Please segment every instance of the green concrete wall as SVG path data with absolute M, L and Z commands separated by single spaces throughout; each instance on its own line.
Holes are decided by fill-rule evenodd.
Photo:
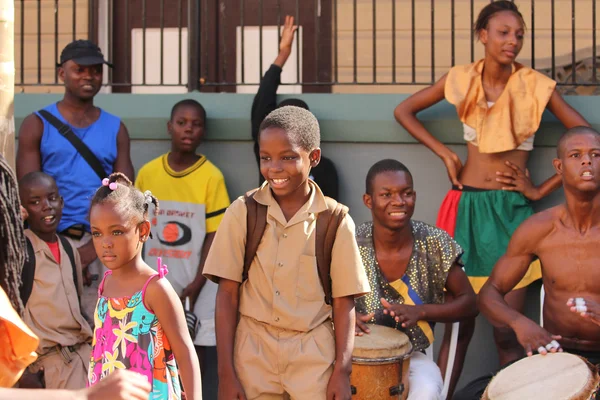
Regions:
M 382 158 L 395 158 L 405 163 L 413 173 L 417 195 L 416 219 L 434 224 L 438 208 L 450 185 L 442 162 L 426 148 L 415 141 L 393 118 L 393 109 L 407 95 L 374 95 L 316 94 L 302 96 L 321 123 L 323 154 L 332 159 L 336 165 L 340 180 L 340 200 L 349 206 L 352 217 L 358 223 L 368 220 L 370 215 L 362 203 L 365 176 L 369 167 Z M 165 126 L 173 104 L 184 98 L 194 98 L 203 104 L 208 114 L 206 141 L 199 150 L 221 169 L 225 177 L 230 197 L 235 198 L 258 184 L 258 172 L 252 149 L 249 118 L 253 95 L 192 93 L 187 95 L 99 95 L 95 104 L 121 117 L 128 128 L 132 139 L 131 155 L 136 171 L 145 163 L 169 150 L 170 144 Z M 555 154 L 554 146 L 564 128 L 547 112 L 535 140 L 535 147 L 528 165 L 534 182 L 540 183 L 554 173 L 551 162 Z M 466 156 L 466 147 L 462 138 L 462 130 L 453 107 L 446 102 L 442 102 L 419 115 L 429 130 L 454 150 L 463 160 Z M 481 374 L 492 371 L 497 362 L 490 325 L 480 316 L 476 332 L 467 357 L 461 385 Z M 32 112 L 60 99 L 58 95 L 17 94 L 15 98 L 15 119 L 18 128 L 23 118 Z M 567 97 L 567 102 L 577 109 L 596 129 L 600 129 L 600 97 Z M 530 290 L 526 313 L 536 321 L 539 317 L 539 285 L 534 285 Z M 562 201 L 562 194 L 560 190 L 533 206 L 539 210 Z M 437 325 L 436 336 L 440 336 L 442 323 Z
M 102 94 L 97 96 L 96 104 L 104 109 L 121 117 L 129 129 L 132 139 L 145 140 L 165 140 L 165 121 L 168 117 L 173 104 L 185 98 L 194 98 L 206 108 L 209 118 L 207 126 L 207 140 L 248 140 L 250 136 L 250 124 L 249 117 L 253 96 L 242 94 L 213 94 L 191 93 L 186 95 L 158 95 Z M 402 127 L 395 122 L 392 116 L 393 108 L 408 95 L 392 95 L 304 94 L 299 97 L 305 100 L 320 121 L 324 142 L 417 143 Z M 445 143 L 462 144 L 461 126 L 457 119 L 454 107 L 444 101 L 418 115 L 426 127 Z M 15 99 L 15 118 L 17 127 L 27 114 L 61 98 L 61 95 L 49 94 L 16 94 Z M 600 102 L 600 98 L 572 96 L 567 98 L 568 102 L 577 109 L 598 129 L 600 128 L 600 116 L 596 111 Z M 550 113 L 545 113 L 541 129 L 544 133 L 536 138 L 535 146 L 553 146 L 562 131 L 562 126 Z

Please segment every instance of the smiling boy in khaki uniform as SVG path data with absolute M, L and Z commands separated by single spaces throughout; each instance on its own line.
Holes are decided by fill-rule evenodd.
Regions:
M 326 304 L 324 291 L 319 279 L 315 249 L 317 215 L 327 209 L 326 200 L 318 186 L 308 178 L 310 171 L 320 160 L 320 134 L 317 120 L 308 110 L 290 106 L 277 109 L 267 116 L 261 125 L 259 136 L 261 171 L 266 181 L 254 194 L 254 201 L 267 207 L 267 225 L 255 256 L 250 266 L 247 280 L 242 279 L 247 231 L 247 208 L 243 197 L 238 198 L 228 209 L 218 230 L 205 265 L 204 274 L 219 284 L 216 309 L 216 327 L 220 385 L 219 399 L 283 399 L 286 393 L 293 399 L 329 399 L 350 400 L 350 378 L 355 318 L 354 298 L 369 292 L 369 286 L 354 237 L 355 225 L 348 214 L 339 224 L 331 253 L 330 267 L 332 306 Z

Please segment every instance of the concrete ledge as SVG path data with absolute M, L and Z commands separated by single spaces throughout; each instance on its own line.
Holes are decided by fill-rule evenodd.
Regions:
M 172 105 L 185 98 L 194 98 L 204 106 L 208 113 L 207 140 L 232 141 L 251 140 L 250 111 L 254 95 L 242 94 L 219 94 L 191 93 L 186 95 L 103 94 L 97 95 L 96 104 L 109 112 L 120 116 L 128 128 L 132 139 L 145 140 L 167 140 L 166 125 Z M 372 94 L 306 94 L 298 96 L 307 102 L 321 123 L 323 142 L 417 143 L 393 118 L 393 109 L 408 95 Z M 443 142 L 449 144 L 462 144 L 462 127 L 456 116 L 455 108 L 444 101 L 418 115 L 425 126 Z M 50 94 L 15 94 L 15 120 L 18 132 L 22 119 L 32 112 L 61 99 L 62 95 Z M 567 102 L 577 109 L 596 129 L 600 129 L 600 97 L 592 96 L 566 96 Z M 564 130 L 563 126 L 547 111 L 535 141 L 535 146 L 554 146 Z M 280 96 L 281 99 L 292 96 Z

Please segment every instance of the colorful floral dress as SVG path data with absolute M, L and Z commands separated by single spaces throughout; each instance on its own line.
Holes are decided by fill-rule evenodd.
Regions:
M 113 372 L 118 369 L 125 369 L 137 372 L 146 376 L 152 387 L 149 399 L 179 400 L 181 396 L 178 369 L 170 344 L 157 317 L 145 307 L 143 299 L 147 285 L 156 275 L 149 278 L 142 289 L 129 297 L 117 298 L 109 298 L 102 296 L 104 281 L 111 271 L 107 271 L 99 287 L 99 297 L 94 315 L 95 325 L 92 347 L 92 354 L 88 372 L 89 386 L 93 385 Z M 161 270 L 160 278 L 164 276 Z

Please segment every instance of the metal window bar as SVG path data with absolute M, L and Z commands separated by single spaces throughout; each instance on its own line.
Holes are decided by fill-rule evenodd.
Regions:
M 315 33 L 314 38 L 314 54 L 315 60 L 314 62 L 316 66 L 316 73 L 315 78 L 316 82 L 320 82 L 319 73 L 319 64 L 320 66 L 319 59 L 320 53 L 319 49 L 320 43 L 320 16 L 319 14 L 320 0 L 314 0 L 314 10 L 315 8 L 314 17 L 314 29 Z
M 58 11 L 59 13 L 59 7 L 58 0 L 55 0 L 54 7 L 54 30 L 55 34 L 54 41 L 54 48 L 55 52 L 54 57 L 54 64 L 56 65 L 58 64 L 59 54 L 58 44 L 59 30 L 58 26 L 59 18 Z M 58 68 L 55 67 L 54 80 L 55 83 L 58 83 Z
M 357 48 L 358 48 L 357 43 L 357 33 L 358 29 L 357 24 L 358 19 L 357 16 L 357 0 L 354 0 L 353 3 L 353 83 L 357 83 L 357 53 L 358 55 Z
M 412 78 L 411 83 L 416 83 L 416 38 L 415 40 L 416 32 L 416 17 L 415 4 L 415 0 L 411 0 L 411 36 L 412 64 L 411 62 Z
M 241 71 L 241 83 L 244 84 L 245 82 L 245 33 L 244 10 L 244 0 L 240 0 L 240 23 L 241 49 L 241 63 L 240 67 Z
M 472 31 L 479 5 L 472 0 L 459 3 L 429 0 L 430 12 L 416 8 L 421 4 L 414 0 L 372 0 L 368 2 L 327 0 L 300 1 L 258 0 L 258 14 L 247 17 L 246 12 L 256 13 L 255 8 L 249 9 L 245 0 L 233 1 L 238 7 L 234 22 L 223 7 L 230 5 L 222 0 L 177 0 L 172 10 L 164 0 L 124 0 L 125 37 L 117 37 L 113 29 L 116 1 L 108 0 L 108 20 L 99 20 L 98 0 L 91 0 L 86 4 L 76 0 L 32 1 L 28 8 L 23 0 L 18 5 L 20 12 L 20 36 L 16 40 L 20 65 L 17 86 L 61 86 L 57 73 L 48 74 L 49 60 L 46 51 L 53 55 L 56 64 L 60 58 L 61 10 L 64 4 L 71 6 L 72 30 L 68 35 L 77 38 L 77 16 L 86 15 L 86 11 L 77 7 L 87 7 L 88 37 L 96 41 L 99 27 L 108 32 L 107 57 L 114 62 L 124 80 L 116 84 L 109 69 L 107 86 L 178 86 L 187 84 L 189 90 L 198 89 L 198 81 L 205 86 L 233 86 L 255 85 L 255 80 L 247 81 L 246 57 L 251 50 L 260 65 L 260 78 L 263 78 L 263 47 L 278 46 L 285 12 L 295 14 L 296 25 L 300 26 L 304 20 L 314 23 L 314 29 L 296 31 L 296 80 L 282 85 L 328 86 L 338 85 L 429 85 L 436 79 L 437 71 L 456 64 L 464 64 L 475 60 L 477 36 Z M 557 2 L 549 0 L 550 15 L 543 14 L 540 1 L 530 0 L 531 22 L 530 29 L 531 51 L 527 55 L 533 68 L 539 67 L 539 57 L 550 56 L 552 61 L 542 71 L 558 81 L 560 86 L 599 86 L 597 70 L 597 0 L 576 4 L 574 0 Z M 578 26 L 577 12 L 581 13 L 592 13 L 591 61 L 577 58 L 577 45 L 583 45 L 591 33 Z M 131 28 L 141 26 L 141 63 L 138 77 L 134 77 L 130 61 L 132 47 Z M 449 51 L 436 42 L 440 27 L 436 20 L 436 13 L 450 17 L 450 53 L 448 57 L 439 55 Z M 565 46 L 559 47 L 556 18 L 567 13 L 568 6 L 571 14 L 570 39 Z M 389 61 L 379 61 L 377 45 L 391 33 L 391 78 L 382 78 L 382 68 L 389 68 Z M 149 30 L 160 27 L 160 64 L 148 59 Z M 258 23 L 258 48 L 247 49 L 246 26 Z M 277 43 L 266 42 L 263 28 L 266 23 L 277 26 Z M 227 39 L 239 28 L 242 46 L 238 52 L 227 46 Z M 396 14 L 410 6 L 410 26 L 402 30 Z M 470 47 L 464 55 L 457 48 L 463 44 L 461 33 L 469 24 Z M 377 14 L 391 13 L 391 29 L 383 28 Z M 302 65 L 317 69 L 311 79 L 302 79 Z M 38 33 L 31 42 L 25 40 L 25 26 L 32 26 Z M 164 59 L 170 46 L 175 46 L 176 39 L 178 48 L 175 53 L 180 60 Z M 232 81 L 230 72 L 234 59 L 238 64 L 242 74 Z M 551 45 L 539 47 L 539 34 L 550 35 Z M 592 71 L 586 76 L 576 74 L 581 61 Z M 149 83 L 149 69 L 158 73 L 160 67 L 160 81 Z M 370 41 L 373 53 L 365 58 L 361 48 Z M 176 66 L 178 77 L 171 81 L 165 74 Z M 171 45 L 167 29 L 177 29 L 177 37 Z M 180 61 L 185 55 L 182 46 L 186 46 L 190 65 L 184 66 Z M 431 36 L 429 43 L 417 39 L 424 31 Z M 568 55 L 566 64 L 558 65 L 558 55 Z M 47 22 L 54 25 L 50 33 L 41 32 Z M 431 50 L 428 59 L 421 58 L 417 52 Z M 184 67 L 189 77 L 197 82 L 183 82 Z M 193 12 L 188 21 L 184 20 L 186 6 Z M 371 19 L 372 27 L 362 28 L 364 19 Z M 130 9 L 133 3 L 142 8 L 139 14 Z M 359 73 L 369 68 L 373 73 L 366 77 Z M 188 28 L 188 40 L 184 43 L 183 29 Z M 371 17 L 363 12 L 365 6 L 372 9 Z M 341 74 L 346 71 L 353 76 L 346 80 Z M 351 13 L 347 24 L 340 17 Z M 422 19 L 432 24 L 423 30 Z M 27 78 L 26 71 L 33 71 L 32 79 Z M 407 71 L 407 77 L 400 76 L 399 69 L 403 71 Z M 47 42 L 52 43 L 50 49 L 42 47 Z M 320 7 L 329 11 L 320 15 Z M 539 29 L 549 22 L 549 28 Z M 565 68 L 570 75 L 563 77 Z M 328 65 L 326 71 L 321 64 Z M 216 17 L 215 23 L 208 23 Z
M 182 41 L 182 0 L 178 0 L 177 15 L 178 26 L 177 24 L 178 32 L 178 84 L 182 86 L 182 76 L 183 72 L 182 57 L 183 48 Z M 189 34 L 189 29 L 188 32 Z
M 572 72 L 572 83 L 575 84 L 577 83 L 576 74 L 577 76 L 576 53 L 576 17 L 575 0 L 572 0 L 571 3 L 572 18 L 571 22 L 572 30 L 572 48 L 571 53 L 572 69 L 571 74 Z
M 535 0 L 531 0 L 531 68 L 535 70 Z
M 592 80 L 593 83 L 597 83 L 597 51 L 596 47 L 597 45 L 596 28 L 597 20 L 596 11 L 597 13 L 596 4 L 596 0 L 593 0 L 592 5 L 592 23 L 593 27 L 592 32 L 592 67 L 593 71 Z
M 263 69 L 263 0 L 259 0 L 259 11 L 258 9 L 259 17 L 259 82 L 262 81 Z
M 338 16 L 338 4 L 337 0 L 334 0 L 333 7 L 333 13 L 334 33 L 333 31 L 334 39 L 334 44 L 333 48 L 334 58 L 334 66 L 333 64 L 334 72 L 334 81 L 335 83 L 339 82 L 339 46 L 338 48 L 339 43 Z
M 160 84 L 163 85 L 164 83 L 164 31 L 165 27 L 164 22 L 164 0 L 160 0 L 159 2 L 160 10 L 159 8 L 160 32 Z
M 114 4 L 113 0 L 109 0 L 108 5 L 108 12 L 109 16 L 108 21 L 108 36 L 109 40 L 108 49 L 108 60 L 111 64 L 114 57 L 114 33 L 113 29 L 114 15 Z M 110 85 L 113 81 L 113 69 L 108 67 L 108 81 Z
M 431 0 L 431 81 L 434 82 L 435 80 L 435 0 Z
M 146 0 L 142 0 L 142 84 L 145 85 L 146 83 L 146 59 L 147 61 L 146 54 L 146 33 L 147 17 Z
M 391 31 L 392 37 L 392 83 L 396 83 L 396 0 L 392 0 L 392 33 Z
M 24 4 L 24 0 L 21 0 L 20 5 L 20 78 L 21 84 L 25 84 L 25 80 L 24 73 L 25 69 L 24 65 L 25 63 L 25 56 L 24 58 L 25 50 L 24 42 L 25 30 L 24 32 L 25 26 L 25 20 L 24 16 L 25 12 Z
M 455 24 L 455 0 L 451 0 L 451 16 L 450 14 L 451 22 L 451 61 L 452 65 L 455 65 L 456 61 L 455 46 L 455 29 L 456 31 Z
M 299 0 L 295 0 L 295 23 L 298 27 L 296 34 L 296 76 L 297 74 L 296 80 L 296 84 L 301 84 L 300 69 L 301 69 L 300 64 L 300 25 L 301 27 L 300 15 Z
M 42 79 L 41 74 L 42 70 L 41 59 L 41 40 L 42 36 L 41 31 L 41 25 L 42 13 L 41 0 L 37 0 L 37 11 L 38 9 L 37 18 L 37 53 L 38 51 L 37 58 L 37 69 L 38 67 L 37 74 L 38 74 L 37 79 L 38 84 L 42 84 Z
M 129 61 L 131 52 L 131 39 L 132 41 L 131 34 L 129 16 L 130 14 L 129 9 L 130 3 L 128 0 L 125 5 L 125 22 L 126 30 L 127 34 L 124 40 L 125 44 L 126 53 L 125 72 L 125 82 L 130 83 L 134 80 L 131 75 L 131 66 Z M 108 61 L 113 62 L 113 59 Z
M 77 0 L 73 0 L 72 3 L 72 24 L 73 28 L 72 35 L 72 40 L 75 41 L 76 39 L 77 16 Z M 22 4 L 23 4 L 25 0 L 22 0 Z
M 372 76 L 373 83 L 377 83 L 377 17 L 376 0 L 372 0 L 372 49 L 373 47 L 372 54 L 372 70 L 373 78 Z

